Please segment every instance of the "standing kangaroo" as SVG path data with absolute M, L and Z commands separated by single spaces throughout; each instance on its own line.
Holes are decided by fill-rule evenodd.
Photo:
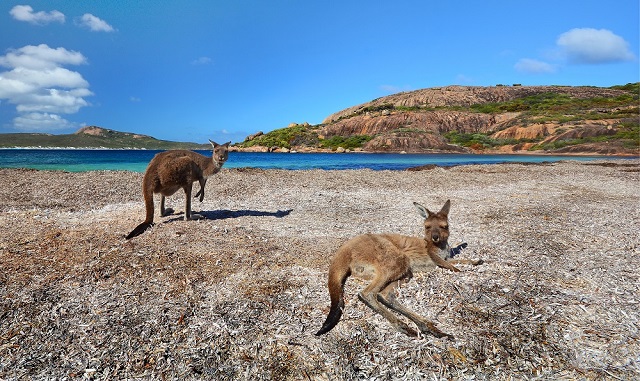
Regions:
M 189 150 L 170 150 L 156 154 L 147 167 L 143 180 L 142 187 L 146 210 L 146 219 L 125 237 L 130 239 L 141 234 L 153 225 L 154 213 L 154 206 L 153 193 L 161 193 L 160 208 L 160 215 L 165 216 L 174 212 L 171 208 L 165 208 L 165 197 L 173 195 L 177 190 L 181 189 L 185 190 L 185 220 L 199 219 L 203 217 L 191 211 L 191 200 L 193 183 L 198 181 L 201 187 L 195 196 L 202 202 L 204 198 L 204 190 L 207 177 L 219 172 L 228 157 L 228 149 L 230 142 L 221 145 L 209 140 L 214 150 L 211 158 Z
M 475 265 L 482 264 L 481 260 L 475 261 L 465 260 L 445 261 L 449 254 L 448 238 L 449 234 L 448 215 L 451 201 L 447 200 L 439 213 L 433 213 L 420 204 L 413 202 L 420 214 L 424 218 L 425 238 L 420 238 L 394 234 L 366 234 L 354 237 L 340 247 L 329 268 L 328 285 L 331 303 L 329 313 L 322 327 L 315 335 L 319 336 L 329 331 L 339 322 L 344 306 L 344 284 L 350 275 L 372 281 L 358 295 L 362 302 L 388 320 L 397 330 L 410 336 L 418 336 L 417 332 L 394 314 L 391 310 L 403 315 L 415 323 L 423 334 L 431 334 L 437 337 L 452 336 L 442 332 L 430 321 L 400 304 L 395 298 L 395 289 L 401 281 L 408 281 L 413 273 L 432 271 L 438 266 L 457 272 L 461 271 L 451 263 L 469 263 Z

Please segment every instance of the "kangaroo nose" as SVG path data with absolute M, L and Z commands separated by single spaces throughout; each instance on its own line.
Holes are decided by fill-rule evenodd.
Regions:
M 439 235 L 434 235 L 436 234 L 432 235 L 432 240 L 435 244 L 436 243 L 440 241 L 440 239 Z

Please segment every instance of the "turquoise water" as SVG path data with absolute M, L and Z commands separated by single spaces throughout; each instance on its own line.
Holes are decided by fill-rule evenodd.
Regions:
M 471 164 L 491 164 L 509 162 L 523 162 L 532 163 L 570 160 L 589 161 L 603 157 L 577 156 L 520 155 L 433 154 L 411 154 L 331 153 L 262 153 L 230 152 L 225 168 L 250 167 L 268 169 L 286 169 L 293 170 L 316 169 L 338 170 L 359 169 L 386 170 L 403 170 L 410 167 L 432 164 L 443 166 L 449 166 Z M 148 163 L 158 151 L 154 150 L 84 150 L 74 149 L 70 150 L 60 149 L 0 149 L 0 168 L 28 168 L 46 170 L 62 170 L 72 172 L 79 172 L 95 170 L 121 170 L 139 172 L 144 172 Z M 210 151 L 196 151 L 208 156 L 212 155 Z

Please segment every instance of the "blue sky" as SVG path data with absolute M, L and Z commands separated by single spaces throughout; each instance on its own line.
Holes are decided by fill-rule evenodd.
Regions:
M 166 1 L 58 1 L 0 1 L 0 132 L 27 132 L 70 133 L 88 124 L 121 131 L 140 133 L 166 140 L 204 142 L 209 138 L 219 142 L 242 141 L 249 134 L 285 127 L 291 122 L 318 124 L 331 113 L 393 93 L 449 85 L 493 86 L 497 84 L 609 86 L 639 81 L 639 6 L 637 0 L 435 1 L 320 1 L 304 0 Z

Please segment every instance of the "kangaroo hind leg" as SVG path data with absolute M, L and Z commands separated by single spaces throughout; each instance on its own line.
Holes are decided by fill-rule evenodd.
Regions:
M 165 195 L 161 194 L 160 201 L 160 214 L 162 217 L 167 216 L 174 213 L 174 209 L 170 208 L 165 208 Z
M 387 307 L 403 315 L 415 323 L 423 334 L 430 334 L 436 337 L 449 337 L 453 338 L 453 336 L 439 330 L 434 323 L 425 318 L 399 303 L 396 298 L 395 289 L 399 282 L 393 282 L 376 295 L 378 300 Z
M 418 333 L 406 323 L 401 320 L 393 313 L 379 302 L 377 295 L 389 284 L 387 277 L 384 277 L 378 274 L 368 286 L 358 294 L 359 299 L 370 308 L 381 315 L 391 323 L 391 325 L 399 331 L 409 336 L 413 337 L 418 336 Z
M 193 213 L 191 210 L 191 200 L 193 184 L 191 182 L 190 184 L 185 186 L 184 188 L 185 194 L 185 216 L 184 220 L 197 220 L 205 218 L 201 215 L 197 213 Z

